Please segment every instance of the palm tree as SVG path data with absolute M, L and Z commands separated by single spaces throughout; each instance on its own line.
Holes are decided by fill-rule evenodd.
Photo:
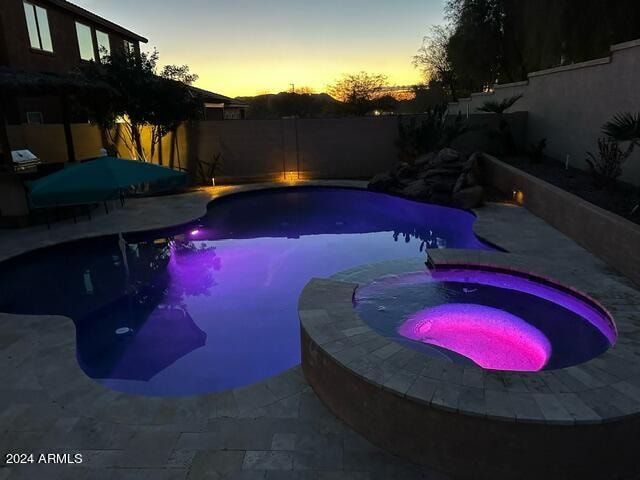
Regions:
M 506 119 L 504 114 L 506 110 L 513 106 L 523 95 L 519 94 L 505 99 L 499 102 L 493 100 L 484 102 L 483 106 L 477 108 L 477 111 L 488 113 L 493 113 L 498 115 L 498 130 L 489 132 L 489 136 L 499 139 L 502 146 L 502 153 L 508 155 L 512 155 L 516 153 L 516 146 L 511 132 L 511 128 L 509 123 Z
M 488 101 L 484 102 L 483 106 L 477 108 L 477 112 L 478 111 L 489 113 L 496 113 L 501 115 L 508 109 L 514 105 L 523 95 L 519 94 L 505 99 L 499 102 L 493 101 Z
M 629 147 L 629 153 L 633 150 L 634 146 L 640 146 L 640 112 L 634 115 L 630 113 L 626 112 L 615 115 L 613 119 L 604 124 L 603 131 L 609 137 L 619 142 L 630 142 Z

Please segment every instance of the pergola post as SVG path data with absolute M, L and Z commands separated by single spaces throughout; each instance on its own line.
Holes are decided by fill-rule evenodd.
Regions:
M 67 95 L 63 95 L 59 98 L 61 99 L 63 119 L 63 125 L 66 145 L 68 161 L 71 162 L 76 162 L 75 152 L 73 138 L 71 127 L 71 116 L 69 96 Z
M 8 126 L 5 103 L 4 98 L 0 95 L 0 148 L 2 151 L 2 157 L 0 157 L 0 164 L 3 164 L 7 166 L 10 166 L 12 162 L 11 153 L 11 148 L 8 133 Z

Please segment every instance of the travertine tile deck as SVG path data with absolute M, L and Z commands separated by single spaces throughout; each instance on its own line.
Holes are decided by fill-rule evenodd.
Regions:
M 546 279 L 579 292 L 589 292 L 589 296 L 607 311 L 611 311 L 619 333 L 617 344 L 600 356 L 582 364 L 563 369 L 533 373 L 521 372 L 491 372 L 472 366 L 463 366 L 428 357 L 388 340 L 371 343 L 369 338 L 381 338 L 352 310 L 352 291 L 359 284 L 366 284 L 382 276 L 425 270 L 424 259 L 389 261 L 355 268 L 335 275 L 329 280 L 316 279 L 309 283 L 300 300 L 300 321 L 312 340 L 326 350 L 336 361 L 373 384 L 419 402 L 439 408 L 506 421 L 553 424 L 588 424 L 608 422 L 640 414 L 640 312 L 635 311 L 633 305 L 640 305 L 640 293 L 623 284 L 609 284 L 609 274 L 594 270 L 588 274 L 556 260 L 552 261 L 537 257 L 498 252 L 445 249 L 427 251 L 434 268 L 470 265 L 506 269 Z M 420 372 L 407 372 L 405 366 L 419 366 Z M 330 338 L 324 333 L 330 329 L 333 333 Z M 562 381 L 568 377 L 574 381 Z
M 438 473 L 407 463 L 374 447 L 334 417 L 311 390 L 298 367 L 257 384 L 217 394 L 182 398 L 155 398 L 131 396 L 106 389 L 87 378 L 75 361 L 75 332 L 72 320 L 61 317 L 34 317 L 0 314 L 0 480 L 25 478 L 150 479 L 216 478 L 259 479 L 341 479 L 444 478 Z M 55 223 L 49 231 L 44 226 L 14 231 L 0 231 L 0 260 L 34 249 L 79 238 L 164 227 L 189 222 L 204 214 L 207 203 L 218 195 L 257 187 L 253 186 L 209 189 L 182 195 L 133 200 L 109 215 L 96 215 L 92 221 Z M 577 245 L 523 209 L 492 204 L 478 211 L 477 233 L 513 252 L 541 256 L 563 263 L 578 273 L 602 272 L 607 281 L 588 283 L 593 290 L 624 287 L 624 298 L 614 298 L 617 311 L 633 316 L 638 314 L 637 292 L 631 285 Z M 13 467 L 4 466 L 4 452 L 83 453 L 84 462 L 79 465 L 32 465 Z M 395 388 L 405 388 L 412 379 L 410 372 L 393 380 Z M 472 375 L 463 374 L 463 383 L 473 386 L 479 380 Z M 392 358 L 392 348 L 377 353 L 382 358 Z M 602 405 L 603 410 L 625 407 L 621 403 Z M 414 382 L 410 388 L 428 390 L 431 386 Z M 346 186 L 361 186 L 363 182 L 341 182 Z M 521 408 L 535 408 L 520 398 Z M 463 398 L 458 401 L 473 403 L 473 398 Z M 632 391 L 626 387 L 625 399 Z

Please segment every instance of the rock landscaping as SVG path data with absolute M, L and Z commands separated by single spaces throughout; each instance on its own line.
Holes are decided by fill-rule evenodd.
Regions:
M 467 157 L 465 154 L 451 148 L 445 148 L 437 152 L 432 152 L 419 156 L 412 164 L 405 162 L 400 162 L 390 171 L 379 174 L 372 178 L 368 185 L 369 190 L 397 195 L 412 199 L 451 205 L 467 209 L 476 207 L 482 204 L 484 192 L 480 179 L 480 163 L 483 153 L 476 152 Z

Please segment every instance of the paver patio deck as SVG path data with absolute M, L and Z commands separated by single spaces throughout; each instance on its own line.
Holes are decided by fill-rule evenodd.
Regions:
M 85 376 L 75 360 L 75 326 L 65 317 L 0 315 L 0 454 L 7 452 L 83 453 L 84 462 L 79 465 L 56 465 L 0 466 L 0 480 L 25 478 L 152 479 L 216 478 L 245 479 L 340 479 L 447 478 L 441 474 L 401 460 L 373 446 L 334 417 L 311 390 L 298 367 L 253 385 L 216 394 L 179 398 L 158 398 L 133 396 L 106 389 Z M 599 271 L 607 281 L 591 285 L 602 292 L 611 287 L 624 294 L 611 299 L 616 310 L 634 318 L 640 315 L 639 294 L 630 282 L 538 218 L 519 207 L 490 204 L 479 210 L 475 230 L 479 235 L 514 253 L 542 256 L 586 277 Z M 209 189 L 182 195 L 133 200 L 108 216 L 100 214 L 91 221 L 66 222 L 47 231 L 45 226 L 0 233 L 0 260 L 34 249 L 68 240 L 127 231 L 152 229 L 188 222 L 204 214 L 207 202 L 219 194 L 254 188 L 249 187 Z M 314 184 L 361 186 L 361 182 L 308 182 Z M 640 401 L 615 394 L 608 408 L 614 408 L 615 401 Z

